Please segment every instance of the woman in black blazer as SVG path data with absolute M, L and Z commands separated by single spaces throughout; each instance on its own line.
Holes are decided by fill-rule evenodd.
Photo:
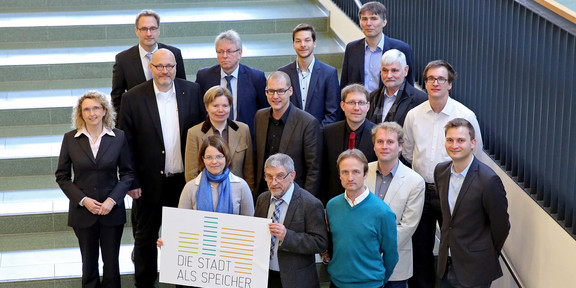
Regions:
M 124 132 L 114 128 L 116 113 L 104 95 L 96 91 L 90 91 L 80 97 L 72 115 L 74 129 L 64 135 L 56 174 L 56 181 L 69 199 L 68 225 L 72 227 L 78 239 L 82 257 L 82 287 L 121 287 L 118 256 L 126 215 L 124 199 L 134 177 L 131 155 Z M 102 283 L 100 283 L 98 267 L 99 247 L 101 249 L 104 266 Z M 74 177 L 72 180 L 72 169 Z

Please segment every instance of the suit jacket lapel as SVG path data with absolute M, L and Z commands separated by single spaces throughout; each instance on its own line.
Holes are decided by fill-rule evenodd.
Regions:
M 478 169 L 478 163 L 475 161 L 478 161 L 475 157 L 467 173 L 460 190 L 454 206 L 453 213 L 451 213 L 455 215 L 460 205 L 465 198 L 471 184 L 474 180 L 477 175 Z
M 300 187 L 294 182 L 294 189 L 292 197 L 290 201 L 290 204 L 287 211 L 286 210 L 286 215 L 284 220 L 283 225 L 288 227 L 291 223 L 297 208 L 298 207 L 300 207 L 300 200 L 301 195 L 300 191 Z
M 138 78 L 139 83 L 145 82 L 146 78 L 142 64 L 142 59 L 140 58 L 140 54 L 139 49 L 137 44 L 136 46 L 134 46 L 132 55 L 133 59 L 130 62 L 137 78 Z
M 306 105 L 306 111 L 310 111 L 309 107 L 314 107 L 312 106 L 315 96 L 315 87 L 317 87 L 317 83 L 319 78 L 320 78 L 322 71 L 320 68 L 319 62 L 316 58 L 312 74 L 310 80 L 307 93 L 310 97 L 307 98 Z
M 104 134 L 102 137 L 98 151 L 96 159 L 96 162 L 100 162 L 102 155 L 105 155 L 106 152 L 109 148 L 112 141 L 113 141 L 112 136 L 108 135 L 109 134 Z
M 154 127 L 163 143 L 163 137 L 160 118 L 159 111 L 154 90 L 152 81 L 148 81 L 146 85 L 147 85 L 146 90 L 149 92 L 145 94 L 142 100 L 145 104 L 148 110 L 148 114 L 150 117 Z
M 292 107 L 287 118 L 287 122 L 286 122 L 283 130 L 280 144 L 279 151 L 287 151 L 288 149 L 288 145 L 290 145 L 290 139 L 292 139 L 292 134 L 293 134 L 296 127 L 297 121 L 299 121 L 299 119 L 291 119 L 296 117 L 295 113 L 296 113 L 295 109 L 299 109 L 295 107 Z
M 295 101 L 291 101 L 296 107 L 301 108 L 302 108 L 302 98 L 300 85 L 298 71 L 296 67 L 297 65 L 295 60 L 294 62 L 290 64 L 288 68 L 290 72 L 291 79 L 293 90 L 292 100 L 294 100 Z
M 237 149 L 238 143 L 239 145 L 239 140 L 241 136 L 238 131 L 231 128 L 229 124 L 228 126 L 228 143 L 229 149 L 231 153 L 231 157 L 233 158 Z
M 395 176 L 393 177 L 386 194 L 384 198 L 384 202 L 388 204 L 392 202 L 397 195 L 401 188 L 405 180 L 405 175 L 402 168 L 400 163 Z
M 96 164 L 96 161 L 92 152 L 88 137 L 86 135 L 82 135 L 76 138 L 80 145 L 82 151 L 91 159 L 92 163 Z

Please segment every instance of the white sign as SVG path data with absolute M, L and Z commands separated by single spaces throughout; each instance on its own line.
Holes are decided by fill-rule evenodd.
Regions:
M 267 287 L 270 251 L 270 234 L 268 223 L 271 223 L 271 219 L 252 217 L 247 216 L 163 207 L 162 222 L 162 239 L 164 244 L 161 251 L 160 268 L 160 282 L 182 285 L 212 288 L 222 287 L 239 288 L 263 288 Z

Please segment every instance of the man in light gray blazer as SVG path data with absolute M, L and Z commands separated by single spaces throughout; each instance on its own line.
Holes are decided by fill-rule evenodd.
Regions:
M 372 140 L 378 161 L 369 163 L 369 169 L 365 184 L 373 193 L 381 198 L 392 210 L 396 214 L 397 234 L 397 243 L 399 260 L 389 280 L 384 287 L 407 287 L 407 282 L 413 273 L 412 236 L 418 225 L 423 210 L 425 182 L 420 175 L 403 164 L 399 159 L 402 147 L 404 133 L 402 127 L 395 122 L 385 122 L 379 124 L 372 129 Z
M 270 75 L 267 82 L 266 93 L 268 101 L 271 107 L 262 109 L 257 112 L 254 121 L 256 160 L 255 166 L 256 170 L 256 190 L 258 194 L 266 190 L 266 185 L 263 178 L 264 162 L 269 156 L 278 153 L 283 153 L 288 155 L 293 159 L 296 173 L 295 182 L 315 196 L 319 195 L 320 170 L 322 150 L 322 135 L 319 121 L 308 113 L 291 104 L 290 100 L 293 90 L 290 78 L 285 72 L 277 71 Z
M 321 201 L 299 186 L 294 181 L 296 175 L 294 163 L 288 155 L 279 153 L 271 156 L 266 160 L 264 176 L 269 190 L 259 196 L 256 204 L 254 217 L 273 218 L 273 223 L 269 224 L 272 237 L 270 265 L 268 288 L 290 288 L 294 287 L 305 288 L 319 288 L 319 281 L 316 269 L 315 254 L 325 252 L 328 246 L 328 235 L 324 213 L 324 208 Z

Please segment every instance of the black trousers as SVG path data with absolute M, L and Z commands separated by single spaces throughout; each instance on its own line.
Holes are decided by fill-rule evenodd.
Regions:
M 409 280 L 407 285 L 411 288 L 425 288 L 434 287 L 436 280 L 435 262 L 433 252 L 435 240 L 436 226 L 436 222 L 442 225 L 442 217 L 438 192 L 427 184 L 425 195 L 425 201 L 422 215 L 418 226 L 412 237 L 413 253 L 413 275 Z
M 119 264 L 119 254 L 120 246 L 124 225 L 110 226 L 104 226 L 98 222 L 87 228 L 73 228 L 78 240 L 82 258 L 82 287 L 94 288 L 97 287 L 121 287 Z M 102 282 L 100 282 L 98 263 L 99 255 L 99 249 L 101 250 L 103 263 L 103 275 Z
M 163 180 L 162 203 L 153 203 L 139 199 L 133 201 L 132 214 L 134 228 L 134 236 L 135 240 L 134 249 L 135 277 L 135 286 L 141 288 L 153 288 L 157 278 L 158 269 L 157 265 L 158 257 L 156 242 L 159 237 L 159 231 L 162 220 L 162 206 L 177 207 L 179 198 L 185 183 L 184 174 L 178 174 L 172 177 L 165 177 Z M 141 193 L 146 193 L 146 190 Z

